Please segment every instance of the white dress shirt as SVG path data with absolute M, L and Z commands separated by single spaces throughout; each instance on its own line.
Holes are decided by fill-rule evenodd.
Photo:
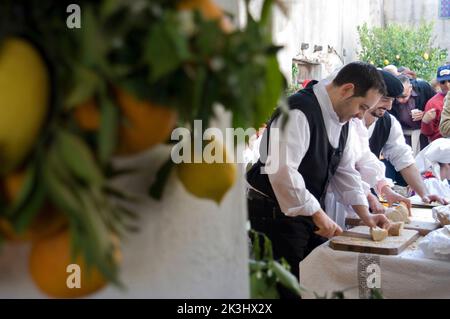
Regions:
M 366 196 L 370 193 L 370 189 L 373 188 L 380 190 L 384 185 L 394 185 L 390 179 L 385 178 L 385 165 L 370 151 L 369 142 L 368 131 L 363 122 L 358 119 L 351 119 L 349 127 L 349 140 L 352 156 L 351 160 L 352 164 L 360 174 L 362 179 L 364 192 Z M 342 201 L 337 201 L 335 186 L 332 182 L 328 190 L 326 200 L 325 199 L 327 214 L 339 225 L 345 229 L 345 218 L 357 216 L 351 206 L 341 204 Z
M 391 180 L 385 177 L 385 166 L 370 149 L 368 131 L 363 121 L 358 119 L 353 119 L 350 123 L 351 125 L 352 133 L 355 137 L 352 141 L 353 143 L 351 149 L 353 150 L 355 167 L 361 175 L 365 188 L 366 194 L 369 194 L 370 188 L 374 188 L 377 190 L 381 191 L 381 186 L 389 185 L 394 186 Z
M 393 115 L 389 114 L 391 118 L 391 128 L 389 136 L 387 141 L 385 145 L 382 149 L 382 154 L 383 152 L 385 158 L 390 161 L 398 172 L 406 168 L 415 163 L 415 160 L 413 155 L 412 148 L 406 143 L 401 126 L 397 119 Z M 369 138 L 372 136 L 377 120 L 369 126 L 368 130 L 369 134 Z
M 304 180 L 298 169 L 309 147 L 310 137 L 310 128 L 305 115 L 301 110 L 289 110 L 289 118 L 284 129 L 280 131 L 278 140 L 271 132 L 269 140 L 269 153 L 274 162 L 278 162 L 279 168 L 276 172 L 268 175 L 269 180 L 276 196 L 282 212 L 288 216 L 310 216 L 321 209 L 319 202 L 306 188 Z M 333 186 L 337 198 L 346 205 L 361 205 L 368 206 L 360 175 L 353 165 L 351 159 L 353 155 L 350 150 L 351 143 L 347 142 L 344 152 L 337 170 L 330 182 Z M 325 86 L 325 82 L 320 82 L 312 88 L 319 102 L 323 117 L 329 142 L 334 148 L 338 147 L 341 130 L 345 123 L 340 123 L 338 117 L 333 108 Z M 271 131 L 275 128 L 280 128 L 282 121 L 282 116 L 271 123 Z M 263 141 L 267 140 L 265 135 Z

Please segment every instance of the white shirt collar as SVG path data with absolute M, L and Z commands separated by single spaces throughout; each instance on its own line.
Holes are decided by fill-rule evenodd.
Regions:
M 341 130 L 345 123 L 340 123 L 338 116 L 334 110 L 332 105 L 331 100 L 326 89 L 326 86 L 329 82 L 325 80 L 319 82 L 313 86 L 313 90 L 319 103 L 323 117 L 325 126 L 327 133 L 328 139 L 331 144 L 334 148 L 338 148 Z
M 334 122 L 337 122 L 334 124 L 338 124 L 341 126 L 345 125 L 347 123 L 341 123 L 337 114 L 334 110 L 331 100 L 326 89 L 326 85 L 329 84 L 329 80 L 322 80 L 312 87 L 317 98 L 323 114 L 325 118 L 328 118 Z
M 369 139 L 371 137 L 374 131 L 375 125 L 379 119 L 377 118 L 375 118 L 374 122 L 368 127 L 366 126 L 366 122 L 364 118 L 363 120 L 364 126 L 367 127 Z

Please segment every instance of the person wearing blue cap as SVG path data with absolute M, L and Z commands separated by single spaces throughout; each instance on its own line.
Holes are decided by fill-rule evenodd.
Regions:
M 441 96 L 438 98 L 442 98 L 442 108 L 443 106 L 440 122 L 440 134 L 444 137 L 450 137 L 450 93 L 448 93 L 450 90 L 450 64 L 440 68 L 439 67 L 437 79 L 441 88 L 442 92 Z M 445 98 L 443 97 L 448 96 Z
M 421 198 L 424 203 L 428 203 L 437 201 L 443 204 L 448 204 L 445 200 L 439 196 L 428 193 L 418 169 L 416 166 L 411 146 L 406 143 L 399 121 L 392 115 L 387 112 L 392 109 L 393 101 L 403 93 L 403 86 L 401 81 L 391 74 L 381 70 L 387 90 L 387 95 L 382 97 L 377 104 L 369 109 L 364 116 L 364 121 L 369 133 L 369 144 L 371 150 L 379 159 L 383 153 L 384 158 L 392 164 L 397 172 L 399 172 L 406 182 L 416 193 Z
M 435 96 L 428 101 L 425 107 L 424 111 L 424 115 L 422 119 L 421 130 L 422 134 L 426 136 L 430 143 L 437 139 L 442 137 L 439 126 L 440 126 L 441 116 L 444 104 L 444 99 L 450 89 L 450 65 L 446 65 L 438 68 L 437 77 L 436 79 L 439 84 L 440 90 Z

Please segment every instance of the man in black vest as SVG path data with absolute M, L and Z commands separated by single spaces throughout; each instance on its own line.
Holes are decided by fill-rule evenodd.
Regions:
M 332 82 L 322 81 L 313 81 L 304 89 L 289 98 L 289 117 L 284 127 L 285 118 L 277 110 L 269 122 L 261 142 L 260 153 L 261 159 L 247 172 L 249 217 L 252 228 L 267 235 L 272 240 L 274 258 L 278 259 L 284 257 L 290 265 L 292 273 L 299 278 L 299 264 L 311 251 L 325 240 L 341 233 L 342 229 L 324 212 L 324 200 L 328 184 L 332 177 L 338 184 L 341 197 L 346 199 L 345 205 L 351 205 L 366 225 L 373 227 L 378 226 L 387 228 L 390 224 L 384 215 L 371 215 L 368 210 L 367 199 L 362 188 L 360 174 L 349 164 L 351 155 L 347 145 L 348 121 L 355 117 L 362 118 L 365 111 L 375 105 L 385 92 L 385 85 L 376 68 L 369 64 L 355 61 L 343 67 Z
M 380 99 L 378 103 L 371 108 L 365 113 L 364 120 L 366 126 L 369 132 L 369 144 L 372 152 L 379 158 L 382 153 L 384 158 L 394 165 L 396 171 L 400 173 L 409 186 L 410 185 L 421 198 L 424 203 L 428 203 L 432 201 L 438 201 L 443 204 L 447 203 L 444 199 L 436 195 L 428 194 L 419 171 L 416 166 L 411 147 L 406 143 L 401 126 L 397 119 L 386 111 L 391 110 L 394 100 L 403 93 L 403 85 L 401 81 L 389 73 L 384 71 L 379 71 L 383 76 L 387 89 L 387 94 Z

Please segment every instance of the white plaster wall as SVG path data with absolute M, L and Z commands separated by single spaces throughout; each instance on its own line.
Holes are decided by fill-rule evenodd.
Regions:
M 357 59 L 358 41 L 357 26 L 367 22 L 370 26 L 383 24 L 383 0 L 289 0 L 285 2 L 288 9 L 288 16 L 286 17 L 278 10 L 276 10 L 274 22 L 274 35 L 277 43 L 285 47 L 279 56 L 282 71 L 289 80 L 291 79 L 291 60 L 301 52 L 301 43 L 309 43 L 310 47 L 303 55 L 310 59 L 318 59 L 323 62 L 322 76 L 325 77 L 337 67 Z M 321 45 L 324 51 L 314 54 L 313 51 L 314 45 Z M 333 47 L 337 53 L 328 54 L 327 50 L 328 46 Z
M 210 201 L 198 200 L 187 193 L 175 175 L 172 176 L 161 203 L 146 198 L 145 194 L 157 168 L 171 148 L 161 146 L 152 151 L 132 159 L 120 161 L 122 167 L 132 166 L 141 168 L 136 174 L 118 180 L 117 184 L 128 190 L 141 195 L 142 203 L 136 206 L 140 216 L 139 224 L 140 232 L 130 235 L 125 241 L 123 247 L 124 260 L 121 277 L 128 289 L 123 292 L 110 287 L 93 296 L 95 298 L 249 298 L 248 263 L 248 252 L 246 232 L 246 209 L 244 195 L 243 177 L 239 173 L 238 181 L 232 190 L 228 193 L 220 206 Z M 27 269 L 29 245 L 6 244 L 0 252 L 0 298 L 34 298 L 45 297 L 34 287 Z
M 439 19 L 439 0 L 385 0 L 384 11 L 386 23 L 400 23 L 410 25 L 419 25 L 421 21 L 434 22 L 434 34 L 436 38 L 435 42 L 439 47 L 450 49 L 450 19 Z

